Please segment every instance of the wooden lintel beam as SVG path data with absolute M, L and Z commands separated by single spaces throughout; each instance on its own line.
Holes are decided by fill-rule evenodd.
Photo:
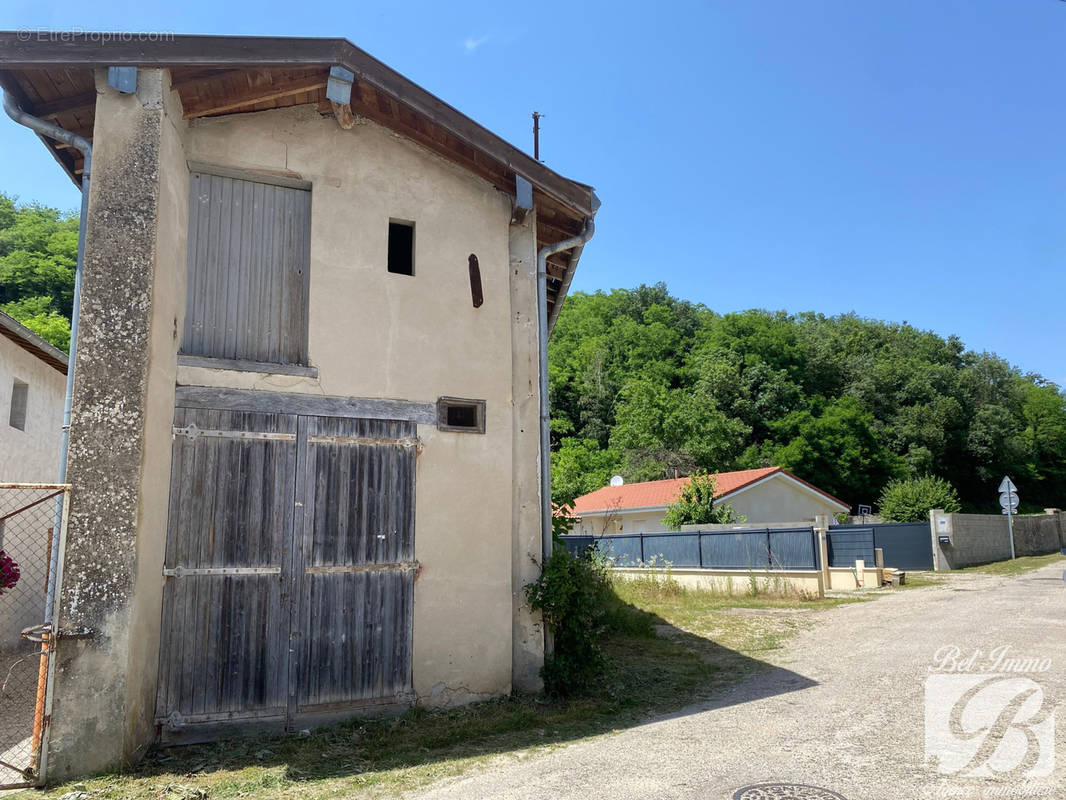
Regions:
M 249 72 L 249 68 L 233 69 L 227 69 L 213 68 L 215 69 L 200 70 L 187 73 L 176 79 L 172 79 L 171 88 L 179 91 L 193 85 L 201 84 L 215 80 L 221 80 L 240 76 Z
M 224 102 L 213 101 L 207 105 L 194 103 L 187 104 L 182 119 L 191 119 L 224 112 L 319 89 L 325 88 L 327 81 L 325 73 L 275 84 L 248 88 L 239 95 L 233 95 Z

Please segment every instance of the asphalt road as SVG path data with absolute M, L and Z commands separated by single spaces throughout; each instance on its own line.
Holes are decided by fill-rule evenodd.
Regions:
M 955 574 L 945 585 L 892 593 L 873 602 L 844 606 L 819 614 L 813 628 L 792 639 L 771 671 L 747 680 L 700 705 L 619 733 L 583 741 L 540 754 L 503 755 L 481 770 L 416 793 L 421 798 L 581 798 L 640 798 L 731 799 L 740 787 L 771 782 L 805 784 L 832 790 L 848 800 L 881 800 L 885 798 L 1066 798 L 1066 714 L 1061 714 L 1049 744 L 1046 720 L 1056 705 L 1066 706 L 1066 591 L 1061 564 L 1013 578 Z M 1003 672 L 1004 661 L 994 665 L 994 649 L 1008 645 L 1007 658 L 1035 660 L 1028 665 L 1045 671 L 1009 673 L 1010 683 L 995 679 L 991 688 L 962 703 L 961 731 L 990 728 L 981 721 L 1000 718 L 1000 726 L 963 743 L 949 731 L 942 734 L 959 748 L 985 746 L 965 769 L 980 773 L 990 751 L 994 768 L 1009 770 L 1024 756 L 1029 759 L 1011 773 L 989 777 L 940 774 L 941 761 L 925 756 L 926 681 L 936 660 L 957 647 L 956 665 L 972 657 L 970 669 L 936 685 L 933 708 L 950 708 L 967 685 L 983 681 Z M 751 792 L 745 797 L 821 798 L 833 795 L 780 791 Z M 1033 681 L 1040 691 L 1015 709 L 1006 702 L 1034 686 L 1019 681 Z M 1050 776 L 1028 779 L 1021 775 L 1027 769 L 1044 770 L 1049 756 L 1055 758 Z

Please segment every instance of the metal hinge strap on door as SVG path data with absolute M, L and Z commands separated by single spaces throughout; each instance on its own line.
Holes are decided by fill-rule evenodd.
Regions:
M 213 568 L 188 568 L 180 565 L 173 568 L 164 568 L 162 572 L 163 576 L 179 578 L 187 576 L 230 576 L 253 575 L 275 575 L 281 573 L 281 567 L 235 567 Z
M 370 564 L 312 566 L 305 569 L 307 574 L 341 574 L 383 572 L 417 572 L 420 566 L 418 561 L 410 561 L 408 562 L 378 563 Z
M 198 428 L 194 423 L 184 427 L 173 426 L 172 431 L 174 436 L 183 436 L 191 440 L 201 437 L 206 437 L 243 440 L 263 440 L 296 441 L 296 434 L 292 433 L 238 431 L 228 431 Z
M 385 437 L 371 437 L 320 435 L 309 435 L 306 440 L 310 444 L 329 444 L 373 446 L 397 446 L 405 448 L 420 448 L 421 440 L 416 437 L 391 438 Z

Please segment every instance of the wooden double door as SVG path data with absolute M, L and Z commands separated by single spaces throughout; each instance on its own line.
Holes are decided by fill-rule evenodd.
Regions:
M 413 422 L 178 407 L 175 413 L 156 718 L 165 741 L 206 739 L 230 724 L 298 725 L 366 706 L 410 703 L 411 681 L 416 430 Z

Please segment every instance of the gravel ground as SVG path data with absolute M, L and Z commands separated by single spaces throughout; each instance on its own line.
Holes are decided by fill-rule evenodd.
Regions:
M 1012 657 L 1051 660 L 1050 670 L 1029 675 L 1042 688 L 1046 710 L 1066 700 L 1066 587 L 1061 563 L 1013 578 L 975 574 L 952 574 L 943 585 L 896 592 L 872 602 L 843 606 L 817 615 L 813 628 L 791 640 L 771 671 L 737 685 L 698 707 L 615 734 L 587 740 L 540 754 L 510 754 L 494 760 L 486 769 L 414 794 L 426 798 L 578 798 L 586 800 L 601 798 L 732 798 L 739 787 L 770 782 L 790 782 L 827 788 L 850 800 L 950 798 L 1066 798 L 1066 715 L 1061 714 L 1054 735 L 1055 766 L 1050 777 L 1026 780 L 1016 774 L 985 778 L 938 774 L 936 762 L 925 756 L 925 681 L 938 650 L 955 645 L 964 657 L 980 649 L 974 667 L 987 666 L 992 648 L 1010 644 Z M 758 797 L 798 798 L 818 795 L 786 792 Z

